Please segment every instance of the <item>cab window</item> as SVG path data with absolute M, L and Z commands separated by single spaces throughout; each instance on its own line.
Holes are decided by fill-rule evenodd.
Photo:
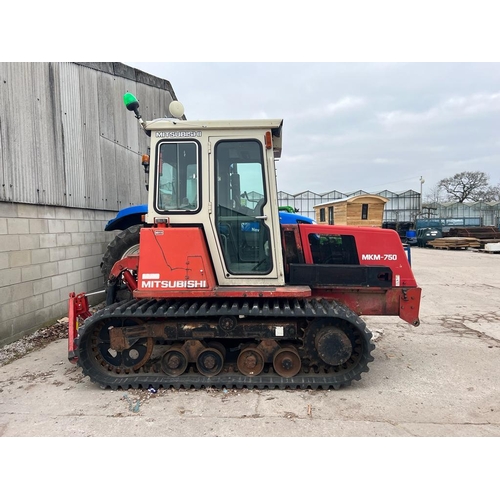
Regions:
M 156 205 L 157 211 L 199 211 L 199 170 L 198 149 L 197 142 L 185 142 L 166 142 L 161 144 L 159 148 L 157 171 L 157 180 Z
M 318 264 L 353 265 L 359 265 L 359 260 L 354 236 L 348 235 L 339 235 L 315 233 L 309 234 L 309 242 L 313 263 Z

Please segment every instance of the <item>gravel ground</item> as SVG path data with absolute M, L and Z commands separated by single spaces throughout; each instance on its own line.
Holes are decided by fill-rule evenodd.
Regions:
M 58 320 L 52 325 L 39 329 L 33 333 L 24 337 L 17 341 L 0 348 L 0 367 L 7 365 L 15 360 L 23 357 L 27 354 L 42 349 L 57 339 L 68 339 L 68 318 L 65 317 Z M 105 306 L 105 302 L 102 302 L 90 308 L 90 312 L 94 313 Z
M 52 342 L 59 339 L 67 339 L 68 335 L 68 318 L 62 318 L 54 324 L 44 328 L 40 329 L 33 333 L 23 338 L 0 349 L 0 367 L 8 364 L 32 352 L 43 348 Z

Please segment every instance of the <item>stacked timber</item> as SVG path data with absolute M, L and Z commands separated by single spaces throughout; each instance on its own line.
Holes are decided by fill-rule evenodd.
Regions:
M 454 227 L 450 228 L 448 232 L 448 236 L 459 237 L 469 237 L 476 238 L 482 240 L 496 240 L 490 242 L 500 242 L 500 229 L 494 226 L 483 226 L 479 227 Z
M 427 245 L 434 248 L 451 250 L 449 249 L 459 249 L 476 248 L 480 248 L 481 244 L 480 240 L 476 238 L 466 237 L 444 237 L 442 238 L 437 238 L 433 240 L 427 242 Z

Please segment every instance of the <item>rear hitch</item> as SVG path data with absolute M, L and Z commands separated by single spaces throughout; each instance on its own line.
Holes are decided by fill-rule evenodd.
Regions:
M 69 293 L 68 316 L 69 323 L 68 332 L 68 358 L 70 362 L 76 364 L 78 360 L 77 351 L 77 335 L 79 323 L 84 321 L 87 318 L 91 316 L 88 300 L 88 296 L 105 292 L 103 291 L 86 294 L 87 293 L 81 293 L 77 295 L 73 292 Z

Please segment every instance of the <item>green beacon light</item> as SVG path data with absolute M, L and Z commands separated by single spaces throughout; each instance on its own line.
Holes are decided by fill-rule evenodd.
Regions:
M 128 92 L 126 93 L 125 93 L 123 97 L 124 103 L 126 107 L 129 111 L 134 111 L 135 114 L 137 118 L 140 118 L 140 115 L 138 111 L 139 105 L 139 103 L 137 99 L 132 93 Z

